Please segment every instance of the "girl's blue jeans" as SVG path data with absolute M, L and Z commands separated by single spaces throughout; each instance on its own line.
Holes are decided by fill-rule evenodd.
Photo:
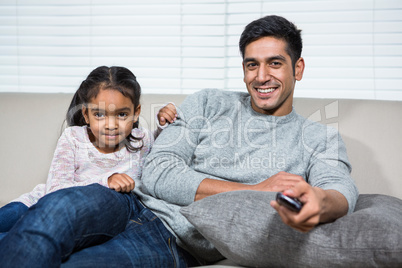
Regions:
M 0 264 L 4 267 L 163 267 L 185 267 L 194 259 L 186 252 L 176 245 L 175 237 L 168 231 L 160 220 L 149 209 L 145 208 L 133 193 L 127 194 L 119 193 L 97 184 L 93 184 L 88 186 L 68 188 L 50 194 L 40 199 L 36 205 L 32 206 L 5 236 L 0 241 Z
M 20 202 L 12 202 L 0 208 L 0 233 L 8 232 L 14 225 L 23 215 L 28 209 L 28 207 L 24 204 Z

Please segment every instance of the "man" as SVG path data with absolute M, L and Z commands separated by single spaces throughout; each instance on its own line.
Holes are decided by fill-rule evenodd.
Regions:
M 272 200 L 271 205 L 276 209 L 285 223 L 302 232 L 307 232 L 319 223 L 331 221 L 353 211 L 358 193 L 350 175 L 350 168 L 344 145 L 337 132 L 319 124 L 310 122 L 298 115 L 292 107 L 295 83 L 302 78 L 305 63 L 301 56 L 302 44 L 300 32 L 293 24 L 279 16 L 267 16 L 251 23 L 246 27 L 240 39 L 240 48 L 243 58 L 244 81 L 249 94 L 211 90 L 204 90 L 188 97 L 180 107 L 179 118 L 160 135 L 146 161 L 142 175 L 143 185 L 133 190 L 136 195 L 123 195 L 95 185 L 72 190 L 63 190 L 48 196 L 54 201 L 40 202 L 34 208 L 39 215 L 34 216 L 28 215 L 31 227 L 21 225 L 14 228 L 15 239 L 7 245 L 0 240 L 0 263 L 9 263 L 19 267 L 23 265 L 57 266 L 61 259 L 64 267 L 108 267 L 112 266 L 163 267 L 193 265 L 197 263 L 193 256 L 201 263 L 215 262 L 223 257 L 179 212 L 180 208 L 208 196 L 228 191 L 247 190 L 282 192 L 289 196 L 298 198 L 304 205 L 299 213 L 292 212 Z M 64 206 L 48 206 L 62 197 Z M 22 262 L 13 261 L 18 255 Z
M 353 210 L 359 193 L 350 176 L 350 166 L 347 159 L 345 147 L 337 131 L 329 129 L 322 125 L 310 122 L 295 113 L 292 107 L 295 83 L 302 79 L 305 63 L 301 56 L 302 46 L 300 31 L 283 17 L 269 16 L 251 23 L 246 27 L 240 39 L 240 50 L 243 57 L 244 80 L 249 94 L 214 90 L 205 90 L 188 97 L 180 107 L 180 119 L 171 125 L 160 137 L 147 159 L 143 175 L 144 184 L 152 197 L 156 197 L 155 203 L 145 202 L 175 233 L 190 252 L 205 252 L 204 257 L 213 255 L 206 250 L 202 239 L 189 223 L 179 215 L 178 209 L 208 196 L 228 191 L 247 190 L 282 192 L 289 196 L 298 198 L 304 205 L 300 213 L 295 213 L 281 206 L 275 201 L 270 202 L 287 225 L 306 233 L 319 223 L 330 222 Z M 255 163 L 252 169 L 246 163 Z M 176 227 L 181 220 L 180 228 Z

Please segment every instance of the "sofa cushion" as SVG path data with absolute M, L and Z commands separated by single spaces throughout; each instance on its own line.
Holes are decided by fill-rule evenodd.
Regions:
M 202 235 L 213 243 L 223 256 L 240 265 L 265 267 L 270 266 L 307 267 L 357 267 L 388 266 L 392 267 L 402 265 L 402 200 L 394 197 L 383 195 L 360 195 L 354 213 L 345 216 L 332 223 L 319 225 L 308 233 L 301 233 L 284 224 L 277 213 L 270 205 L 270 201 L 275 198 L 275 193 L 269 192 L 247 191 L 235 191 L 210 196 L 181 209 L 181 213 L 199 230 Z

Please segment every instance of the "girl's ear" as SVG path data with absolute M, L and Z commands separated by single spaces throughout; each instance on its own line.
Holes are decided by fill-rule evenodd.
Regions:
M 85 105 L 82 105 L 82 114 L 85 120 L 86 124 L 90 125 L 89 124 L 88 110 L 87 107 Z
M 133 122 L 137 122 L 141 111 L 141 104 L 139 104 L 135 109 L 134 114 L 134 118 Z

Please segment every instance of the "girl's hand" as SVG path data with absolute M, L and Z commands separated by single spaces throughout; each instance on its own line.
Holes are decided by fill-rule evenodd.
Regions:
M 121 192 L 128 193 L 134 189 L 135 185 L 135 183 L 133 179 L 129 176 L 127 174 L 123 174 L 115 173 L 108 178 L 108 182 L 109 188 L 114 190 L 118 192 Z
M 171 103 L 169 103 L 164 107 L 159 110 L 157 117 L 161 126 L 164 126 L 167 122 L 172 123 L 176 120 L 177 116 L 177 113 L 175 105 Z

